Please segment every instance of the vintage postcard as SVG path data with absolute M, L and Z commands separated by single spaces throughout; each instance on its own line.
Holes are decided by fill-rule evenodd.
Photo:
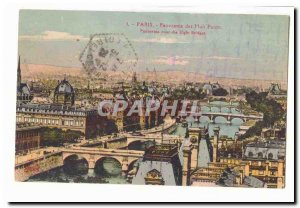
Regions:
M 153 185 L 178 186 L 201 186 L 285 189 L 286 184 L 286 139 L 286 135 L 289 34 L 290 17 L 286 15 L 254 14 L 213 14 L 162 12 L 128 12 L 41 10 L 20 10 L 18 43 L 16 98 L 15 181 L 30 183 L 42 182 Z

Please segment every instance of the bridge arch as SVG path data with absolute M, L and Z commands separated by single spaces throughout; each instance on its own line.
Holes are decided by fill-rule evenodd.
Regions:
M 131 171 L 134 167 L 136 163 L 138 160 L 139 159 L 133 159 L 130 161 L 128 161 L 128 171 Z
M 153 144 L 154 144 L 153 139 L 142 139 L 138 138 L 140 139 L 131 140 L 127 145 L 127 148 L 130 150 L 143 150 L 146 148 L 144 147 L 148 147 Z
M 231 124 L 232 123 L 242 124 L 245 123 L 245 119 L 236 117 L 237 118 L 232 118 L 231 120 Z
M 210 122 L 210 120 L 209 116 L 204 115 L 200 117 L 200 122 Z
M 220 112 L 221 109 L 219 108 L 221 107 L 213 106 L 212 105 L 210 112 Z
M 227 118 L 223 116 L 219 115 L 217 117 L 216 115 L 213 119 L 215 123 L 227 123 Z
M 219 107 L 221 108 L 221 112 L 223 113 L 227 113 L 231 112 L 231 107 L 221 106 L 223 107 Z
M 203 106 L 201 106 L 201 111 L 206 112 L 210 112 L 211 109 L 209 109 L 211 108 L 205 105 Z
M 86 155 L 74 153 L 64 153 L 63 156 L 63 163 L 64 163 L 69 159 L 76 159 L 74 158 L 79 159 L 83 159 L 88 163 L 89 160 Z
M 73 175 L 81 174 L 85 174 L 88 172 L 89 166 L 89 162 L 87 158 L 83 155 L 79 154 L 74 154 L 70 153 L 72 154 L 68 154 L 63 157 L 63 169 L 65 173 Z
M 240 109 L 236 107 L 237 108 L 231 108 L 231 113 L 234 114 L 241 114 L 241 110 Z
M 103 156 L 99 158 L 95 162 L 95 168 L 94 166 L 95 173 L 102 175 L 119 175 L 122 171 L 122 161 L 121 159 L 117 157 L 107 156 Z

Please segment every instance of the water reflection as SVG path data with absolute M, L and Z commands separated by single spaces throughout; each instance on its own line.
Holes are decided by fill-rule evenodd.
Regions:
M 154 142 L 152 141 L 141 141 L 137 140 L 139 141 L 135 141 L 129 144 L 128 147 L 129 150 L 140 150 L 142 151 L 149 147 L 154 145 Z
M 125 177 L 121 173 L 122 171 L 120 162 L 115 159 L 111 158 L 104 158 L 97 161 L 95 165 L 95 169 L 88 169 L 88 165 L 86 160 L 78 157 L 74 155 L 66 158 L 63 166 L 31 177 L 28 181 L 34 181 L 63 182 L 70 183 L 68 182 L 85 183 L 102 183 L 123 184 L 128 183 Z
M 117 176 L 121 175 L 122 169 L 121 163 L 117 160 L 113 158 L 106 157 L 101 159 L 96 162 L 94 171 L 96 175 L 107 177 L 113 176 Z
M 76 155 L 72 155 L 68 157 L 64 160 L 64 163 L 63 170 L 66 174 L 71 175 L 75 175 L 73 176 L 80 175 L 84 175 L 88 173 L 88 162 L 83 158 L 81 158 Z

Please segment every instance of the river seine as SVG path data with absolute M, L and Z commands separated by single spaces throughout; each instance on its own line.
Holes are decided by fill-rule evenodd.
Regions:
M 95 167 L 95 171 L 91 172 L 88 171 L 88 166 L 86 161 L 75 158 L 74 160 L 70 160 L 62 167 L 51 170 L 35 176 L 30 178 L 28 181 L 64 182 L 68 183 L 72 182 L 91 183 L 100 183 L 123 184 L 128 184 L 127 180 L 121 173 L 121 166 L 118 161 L 110 158 L 107 158 Z M 222 117 L 218 117 L 215 119 L 215 123 L 210 123 L 210 119 L 206 117 L 202 117 L 199 122 L 192 119 L 187 118 L 188 127 L 207 127 L 209 130 L 209 135 L 212 136 L 213 134 L 213 129 L 216 125 L 220 127 L 220 136 L 224 135 L 233 138 L 235 134 L 239 129 L 243 122 L 241 119 L 233 119 L 231 124 L 227 124 L 226 119 Z M 184 127 L 180 124 L 178 124 L 176 130 L 171 134 L 182 136 L 184 136 L 186 131 L 186 127 Z M 130 148 L 137 150 L 141 150 L 148 145 L 143 144 L 136 144 L 138 145 Z M 222 106 L 229 105 L 225 102 L 215 101 L 210 103 L 215 104 Z M 220 112 L 220 108 L 212 107 L 211 112 Z M 221 107 L 221 112 L 228 113 L 230 109 Z M 200 111 L 205 112 L 211 110 L 207 107 L 202 107 Z M 232 109 L 232 114 L 240 114 L 239 110 Z

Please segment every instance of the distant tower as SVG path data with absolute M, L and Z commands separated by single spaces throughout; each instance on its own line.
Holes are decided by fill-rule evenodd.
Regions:
M 132 81 L 132 83 L 136 83 L 137 81 L 137 75 L 135 71 L 133 74 Z
M 22 83 L 21 71 L 20 62 L 20 55 L 18 60 L 17 77 L 17 103 L 26 103 L 30 102 L 33 98 L 29 87 L 26 83 Z
M 20 55 L 18 61 L 17 77 L 17 88 L 19 89 L 21 85 L 21 74 L 20 59 Z
M 218 145 L 219 135 L 220 127 L 216 127 L 214 128 L 214 132 L 213 147 L 213 162 L 217 162 L 218 158 Z

